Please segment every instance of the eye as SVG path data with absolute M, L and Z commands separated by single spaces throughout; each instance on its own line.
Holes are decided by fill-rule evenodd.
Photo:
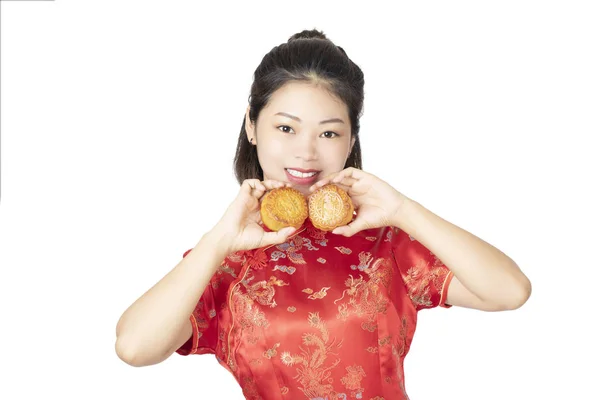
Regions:
M 292 133 L 289 131 L 292 131 L 293 132 L 291 127 L 290 127 L 286 125 L 281 125 L 276 128 L 280 129 L 282 132 L 287 133 Z M 283 130 L 280 128 L 285 128 L 288 130 L 283 129 Z
M 328 132 L 324 132 L 322 135 L 327 135 L 325 137 L 328 138 L 333 138 L 339 136 L 340 136 L 340 135 L 336 133 L 331 131 L 326 131 Z M 326 134 L 331 134 L 329 135 Z M 336 136 L 333 136 L 334 135 Z

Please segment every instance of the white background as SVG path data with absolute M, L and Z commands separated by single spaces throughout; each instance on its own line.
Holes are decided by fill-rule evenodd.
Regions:
M 240 387 L 212 355 L 182 357 L 176 354 L 161 364 L 136 369 L 122 362 L 114 352 L 115 326 L 122 312 L 180 261 L 182 256 L 218 220 L 239 189 L 232 173 L 232 161 L 254 71 L 265 54 L 296 32 L 317 27 L 344 50 L 365 72 L 365 113 L 360 125 L 365 168 L 434 212 L 496 246 L 516 261 L 534 284 L 530 301 L 517 311 L 492 313 L 457 308 L 422 311 L 413 346 L 406 359 L 406 386 L 411 399 L 598 399 L 598 339 L 599 219 L 598 136 L 600 132 L 600 14 L 596 2 L 570 1 L 430 1 L 379 6 L 377 2 L 254 2 L 206 6 L 198 1 L 2 1 L 2 123 L 0 223 L 1 399 L 59 398 L 64 399 L 242 399 Z

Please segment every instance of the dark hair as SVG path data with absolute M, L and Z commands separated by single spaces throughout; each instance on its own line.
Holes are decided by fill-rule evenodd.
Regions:
M 323 86 L 346 104 L 351 124 L 351 136 L 356 139 L 344 168 L 353 167 L 362 170 L 362 158 L 359 137 L 359 120 L 363 112 L 364 92 L 364 79 L 363 72 L 347 55 L 343 48 L 336 45 L 321 32 L 314 29 L 301 31 L 291 36 L 287 42 L 275 47 L 265 55 L 255 71 L 249 98 L 249 117 L 251 122 L 256 124 L 260 112 L 265 106 L 274 92 L 290 81 L 316 82 Z M 234 164 L 235 176 L 240 184 L 246 179 L 264 179 L 255 146 L 249 143 L 246 132 L 244 117 L 238 141 Z

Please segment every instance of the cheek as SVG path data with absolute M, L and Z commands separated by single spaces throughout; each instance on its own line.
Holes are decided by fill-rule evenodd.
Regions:
M 276 166 L 282 163 L 284 159 L 285 148 L 280 141 L 272 140 L 261 143 L 257 150 L 259 161 L 263 169 L 268 168 L 271 166 Z
M 346 160 L 348 156 L 348 150 L 346 144 L 335 143 L 328 146 L 323 146 L 320 157 L 322 161 L 323 165 L 326 165 L 332 169 L 341 169 L 344 167 Z

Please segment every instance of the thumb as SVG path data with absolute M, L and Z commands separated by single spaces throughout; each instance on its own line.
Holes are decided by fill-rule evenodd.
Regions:
M 366 229 L 366 225 L 359 219 L 357 219 L 346 225 L 335 228 L 332 232 L 333 234 L 342 235 L 346 237 L 352 236 L 358 232 L 362 230 Z
M 296 228 L 292 227 L 287 227 L 275 232 L 265 232 L 263 236 L 263 242 L 262 246 L 276 244 L 280 244 L 286 241 L 288 237 L 296 231 Z

